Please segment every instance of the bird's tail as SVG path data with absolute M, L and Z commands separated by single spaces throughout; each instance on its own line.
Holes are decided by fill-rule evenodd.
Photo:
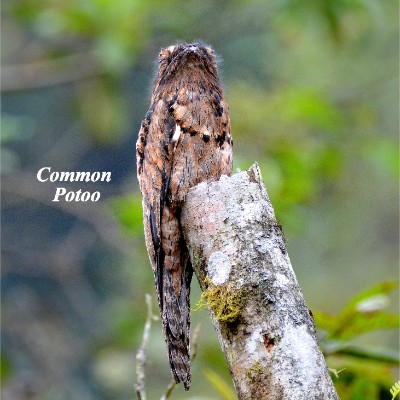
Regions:
M 189 342 L 190 326 L 190 286 L 192 275 L 192 268 L 182 233 L 178 218 L 165 207 L 163 216 L 166 220 L 163 221 L 162 238 L 162 246 L 164 257 L 162 271 L 162 297 L 163 297 L 161 314 L 162 314 L 163 329 L 168 351 L 169 360 L 173 376 L 176 383 L 182 382 L 187 391 L 190 386 L 190 346 Z
M 166 344 L 167 342 L 169 360 L 172 372 L 176 383 L 183 382 L 185 389 L 188 390 L 190 385 L 190 345 L 189 341 L 190 323 L 190 313 L 189 306 L 191 271 L 183 271 L 179 278 L 181 278 L 179 294 L 177 294 L 173 275 L 167 270 L 165 271 L 166 279 L 164 282 L 164 293 L 165 297 L 163 317 L 163 322 Z M 185 269 L 191 269 L 190 261 L 188 262 Z

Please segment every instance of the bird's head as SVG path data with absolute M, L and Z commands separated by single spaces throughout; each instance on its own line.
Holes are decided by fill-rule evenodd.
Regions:
M 182 43 L 165 48 L 160 51 L 158 59 L 158 64 L 159 62 L 157 80 L 158 84 L 162 84 L 166 83 L 174 77 L 178 71 L 184 68 L 193 70 L 190 73 L 196 73 L 196 68 L 217 78 L 218 71 L 217 62 L 217 58 L 212 48 L 199 42 L 194 43 Z

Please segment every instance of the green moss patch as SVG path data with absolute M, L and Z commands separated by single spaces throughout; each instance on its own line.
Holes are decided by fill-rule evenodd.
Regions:
M 200 309 L 209 306 L 215 315 L 215 320 L 223 322 L 233 322 L 237 320 L 241 313 L 246 299 L 244 290 L 235 288 L 230 284 L 216 285 L 212 284 L 208 276 L 204 282 L 206 287 L 201 296 L 196 309 Z

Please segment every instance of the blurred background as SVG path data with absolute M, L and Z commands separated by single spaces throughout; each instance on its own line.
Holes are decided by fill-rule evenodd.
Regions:
M 390 388 L 398 379 L 398 290 L 398 213 L 398 2 L 393 0 L 327 0 L 304 2 L 297 0 L 170 1 L 126 0 L 2 0 L 2 120 L 1 124 L 2 218 L 2 347 L 1 366 L 3 400 L 36 399 L 53 400 L 134 399 L 135 355 L 141 342 L 147 312 L 145 292 L 155 297 L 153 278 L 144 244 L 140 196 L 136 179 L 135 144 L 141 121 L 147 110 L 159 49 L 179 41 L 202 40 L 212 45 L 221 57 L 220 71 L 230 108 L 234 149 L 234 168 L 246 169 L 257 160 L 276 213 L 285 231 L 289 255 L 307 303 L 315 316 L 328 366 L 342 372 L 333 379 L 342 399 L 391 399 Z M 171 399 L 234 399 L 230 377 L 206 310 L 192 312 L 192 327 L 201 323 L 190 393 L 176 388 Z M 148 351 L 146 383 L 149 399 L 159 399 L 171 378 L 159 321 L 153 320 Z M 41 167 L 51 167 L 53 171 L 112 171 L 111 183 L 39 183 L 35 175 Z M 52 202 L 56 188 L 62 186 L 70 190 L 101 191 L 99 202 Z M 201 294 L 194 278 L 192 297 L 193 309 Z M 153 314 L 159 314 L 153 299 Z

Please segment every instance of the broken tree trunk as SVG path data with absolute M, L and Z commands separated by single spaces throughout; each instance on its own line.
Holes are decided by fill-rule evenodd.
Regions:
M 257 164 L 247 171 L 238 173 L 229 178 L 224 176 L 217 182 L 200 184 L 190 191 L 183 208 L 181 221 L 193 266 L 203 292 L 203 298 L 209 306 L 213 322 L 233 380 L 239 400 L 246 399 L 266 399 L 271 400 L 294 399 L 298 400 L 329 399 L 338 399 L 323 356 L 317 344 L 313 319 L 306 305 L 288 256 L 281 227 L 277 222 Z

